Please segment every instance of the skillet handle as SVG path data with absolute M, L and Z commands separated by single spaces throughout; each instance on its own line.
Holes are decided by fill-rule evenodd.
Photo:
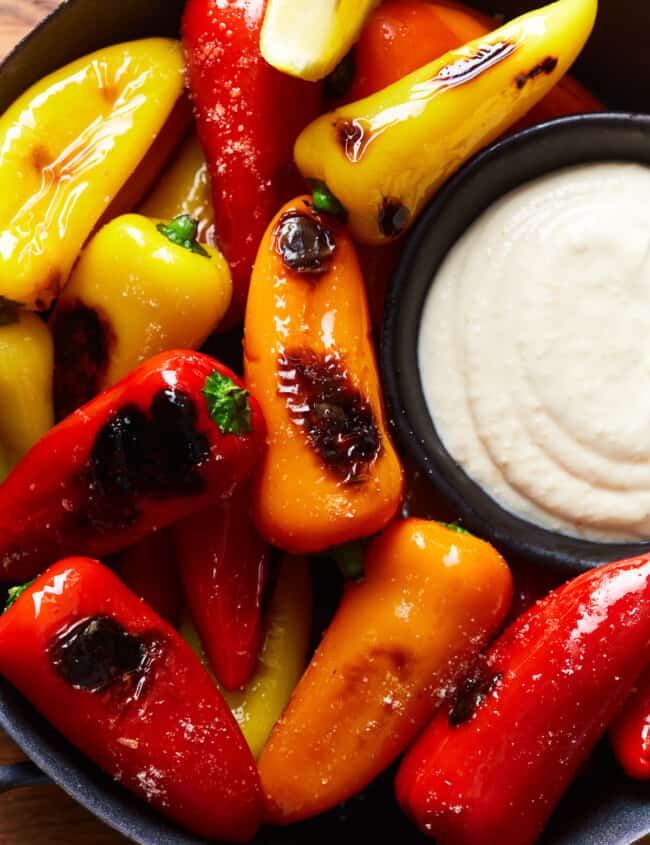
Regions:
M 51 783 L 48 777 L 33 763 L 26 761 L 0 767 L 0 794 L 21 788 L 45 785 Z

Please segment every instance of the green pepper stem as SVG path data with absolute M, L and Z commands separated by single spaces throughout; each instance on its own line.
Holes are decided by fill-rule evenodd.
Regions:
M 345 222 L 347 219 L 347 212 L 342 203 L 337 199 L 324 182 L 317 180 L 312 183 L 312 200 L 314 209 L 318 212 L 328 214 L 339 218 Z
M 157 230 L 171 242 L 194 253 L 205 257 L 209 257 L 209 253 L 205 250 L 197 240 L 198 228 L 198 221 L 186 213 L 176 217 L 167 224 L 163 223 L 158 224 Z
M 345 544 L 332 548 L 329 553 L 338 566 L 343 576 L 346 581 L 357 581 L 363 578 L 365 573 L 364 560 L 364 551 L 362 543 L 357 541 Z

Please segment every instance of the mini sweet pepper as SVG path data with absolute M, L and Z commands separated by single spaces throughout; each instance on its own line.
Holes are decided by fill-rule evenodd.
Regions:
M 52 387 L 54 358 L 52 338 L 47 325 L 38 316 L 10 306 L 3 308 L 0 303 L 0 406 L 3 410 L 0 416 L 0 479 L 4 478 L 9 471 L 54 424 Z
M 80 59 L 37 82 L 0 117 L 0 258 L 0 296 L 35 310 L 46 310 L 62 289 L 82 247 L 100 218 L 144 157 L 183 92 L 183 60 L 178 42 L 166 39 L 147 39 L 105 48 Z
M 242 691 L 223 692 L 255 758 L 259 756 L 273 728 L 279 719 L 305 668 L 311 634 L 312 610 L 312 588 L 308 560 L 284 555 L 279 565 L 272 592 L 264 618 L 264 638 L 254 673 Z M 209 663 L 204 653 L 197 633 L 188 616 L 181 625 L 181 633 L 200 657 L 205 666 L 209 668 Z
M 640 780 L 650 780 L 650 669 L 646 669 L 621 711 L 610 727 L 609 736 L 612 748 L 620 765 L 630 777 Z
M 337 613 L 260 757 L 259 768 L 265 799 L 265 819 L 283 825 L 321 813 L 362 790 L 406 748 L 504 620 L 513 590 L 510 572 L 502 557 L 486 542 L 436 523 L 410 519 L 394 522 L 369 546 L 365 561 L 365 579 L 349 585 Z
M 260 786 L 254 760 L 228 707 L 201 664 L 184 640 L 99 562 L 84 558 L 69 558 L 54 565 L 34 583 L 13 593 L 18 598 L 0 618 L 0 673 L 22 693 L 61 734 L 127 788 L 188 830 L 206 838 L 233 841 L 248 841 L 255 835 L 261 816 Z
M 523 16 L 439 58 L 370 97 L 339 108 L 317 119 L 302 132 L 295 145 L 295 160 L 305 179 L 322 183 L 346 210 L 353 235 L 362 242 L 379 244 L 396 237 L 408 229 L 437 189 L 469 158 L 519 120 L 557 84 L 575 60 L 592 31 L 597 11 L 597 0 L 561 0 Z
M 262 240 L 252 279 L 245 324 L 245 381 L 262 405 L 268 428 L 268 450 L 254 482 L 254 511 L 259 531 L 270 543 L 294 554 L 316 552 L 378 532 L 396 515 L 403 495 L 403 472 L 390 438 L 375 356 L 364 281 L 351 237 L 340 220 L 317 211 L 308 197 L 299 197 L 279 210 Z
M 292 162 L 292 146 L 298 134 L 320 111 L 321 86 L 284 75 L 266 62 L 260 51 L 260 35 L 267 0 L 189 0 L 185 7 L 182 28 L 189 88 L 194 106 L 198 134 L 206 156 L 211 183 L 217 242 L 230 265 L 233 277 L 233 298 L 227 321 L 231 325 L 239 325 L 244 313 L 251 271 L 262 235 L 277 208 L 299 190 L 299 181 Z
M 64 420 L 44 436 L 18 464 L 0 488 L 0 576 L 3 581 L 24 582 L 45 569 L 53 561 L 74 552 L 101 557 L 125 549 L 148 534 L 229 496 L 239 484 L 248 478 L 264 452 L 265 428 L 258 404 L 231 372 L 209 356 L 190 351 L 176 351 L 156 356 Z
M 650 558 L 646 557 L 610 564 L 586 573 L 555 590 L 515 621 L 478 662 L 455 697 L 450 699 L 407 754 L 397 775 L 397 795 L 401 805 L 426 834 L 448 845 L 531 845 L 537 840 L 559 800 L 621 706 L 650 659 Z
M 251 498 L 249 485 L 238 490 L 227 500 L 207 510 L 193 515 L 174 526 L 174 539 L 180 574 L 189 611 L 214 674 L 226 691 L 244 688 L 255 668 L 263 636 L 262 604 L 269 572 L 271 549 L 256 531 L 251 514 Z
M 55 309 L 52 322 L 55 345 L 55 405 L 58 418 L 64 417 L 125 376 L 139 364 L 158 353 L 174 349 L 198 349 L 217 326 L 230 305 L 232 286 L 228 265 L 218 249 L 197 243 L 197 223 L 185 214 L 165 223 L 132 214 L 115 219 L 101 229 L 85 248 Z

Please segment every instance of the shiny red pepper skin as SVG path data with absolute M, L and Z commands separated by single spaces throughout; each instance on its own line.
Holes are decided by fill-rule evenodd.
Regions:
M 650 780 L 650 669 L 648 667 L 638 682 L 635 689 L 624 704 L 623 708 L 610 727 L 609 737 L 612 748 L 619 763 L 628 776 L 640 780 Z
M 322 86 L 281 74 L 262 58 L 259 47 L 260 34 L 267 0 L 189 0 L 185 8 L 182 31 L 190 93 L 193 101 L 198 133 L 210 171 L 217 241 L 231 268 L 233 279 L 233 300 L 225 322 L 233 326 L 243 318 L 251 271 L 263 235 L 276 210 L 301 189 L 293 164 L 293 143 L 302 129 L 318 115 L 322 99 Z
M 459 699 L 444 707 L 404 759 L 396 781 L 399 803 L 424 832 L 447 845 L 529 845 L 536 841 L 558 801 L 608 725 L 650 659 L 650 557 L 614 563 L 582 575 L 549 595 L 511 625 L 488 651 L 477 669 L 474 688 L 467 686 Z
M 53 561 L 74 553 L 101 558 L 134 544 L 148 534 L 230 495 L 234 488 L 251 474 L 263 454 L 266 432 L 260 408 L 250 396 L 251 433 L 223 433 L 211 417 L 204 390 L 208 377 L 219 374 L 241 389 L 236 376 L 212 358 L 192 351 L 173 351 L 156 356 L 55 426 L 21 461 L 0 488 L 0 581 L 23 582 L 44 570 Z
M 127 587 L 174 628 L 178 624 L 182 607 L 182 593 L 174 546 L 174 537 L 171 529 L 162 529 L 151 534 L 117 555 L 110 563 Z
M 246 485 L 227 501 L 178 523 L 174 528 L 177 558 L 187 604 L 207 657 L 216 677 L 225 689 L 231 691 L 243 688 L 255 669 L 263 633 L 262 600 L 270 562 L 270 548 L 261 538 L 255 529 L 250 510 L 250 491 Z
M 86 558 L 70 558 L 54 565 L 30 587 L 0 619 L 0 672 L 73 744 L 133 792 L 184 827 L 204 837 L 245 842 L 254 836 L 260 821 L 260 785 L 254 760 L 232 715 L 210 677 L 182 638 L 122 584 L 118 577 L 100 563 Z M 122 675 L 116 671 L 100 689 L 91 690 L 88 680 L 82 681 L 75 667 L 75 687 L 70 676 L 57 667 L 58 645 L 73 627 L 95 619 L 110 620 L 134 642 L 143 644 L 145 660 L 138 668 Z M 91 649 L 83 654 L 95 659 L 98 651 Z

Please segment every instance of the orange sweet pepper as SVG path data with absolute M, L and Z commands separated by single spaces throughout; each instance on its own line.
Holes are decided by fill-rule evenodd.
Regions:
M 512 595 L 512 580 L 508 566 L 492 546 L 470 535 L 434 522 L 410 519 L 395 522 L 372 543 L 366 555 L 365 579 L 348 587 L 338 611 L 261 756 L 259 766 L 265 799 L 265 820 L 281 825 L 319 814 L 359 792 L 402 752 L 429 720 L 451 687 L 465 676 L 482 647 L 495 635 L 506 616 Z
M 378 532 L 395 516 L 403 495 L 403 473 L 388 434 L 372 340 L 365 287 L 352 241 L 344 226 L 334 218 L 316 213 L 308 197 L 301 197 L 286 205 L 273 220 L 262 241 L 251 282 L 245 325 L 245 371 L 247 385 L 261 403 L 268 428 L 268 450 L 254 488 L 254 510 L 260 533 L 272 544 L 295 554 L 315 552 Z

